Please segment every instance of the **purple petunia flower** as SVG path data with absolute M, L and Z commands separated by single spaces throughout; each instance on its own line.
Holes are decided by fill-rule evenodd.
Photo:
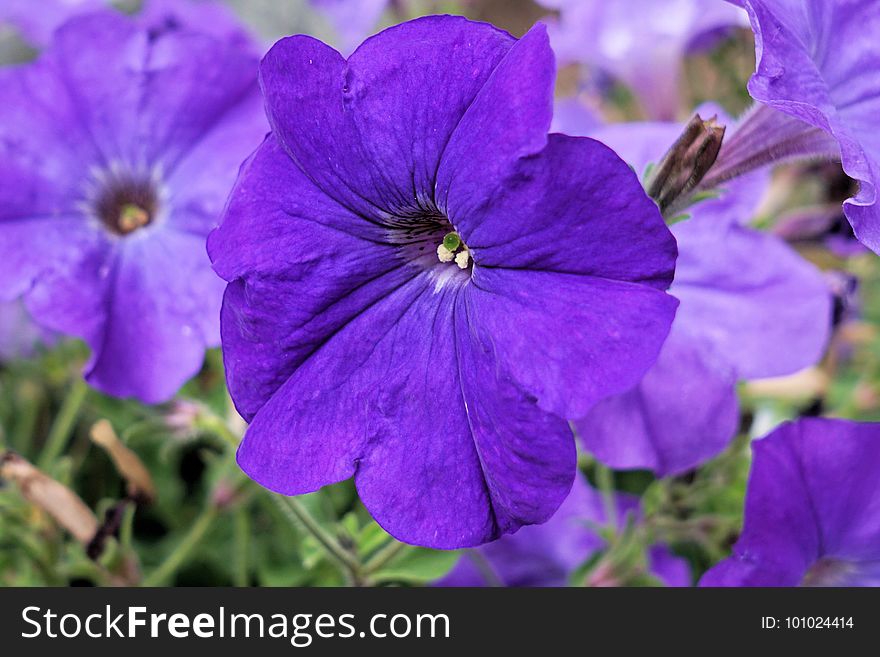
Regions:
M 205 236 L 215 225 L 240 162 L 257 145 L 266 128 L 256 81 L 257 58 L 233 39 L 220 39 L 164 21 L 158 25 L 136 21 L 111 10 L 72 19 L 59 28 L 49 49 L 33 64 L 0 71 L 4 96 L 0 116 L 0 295 L 9 300 L 22 295 L 33 318 L 48 328 L 84 339 L 93 350 L 85 375 L 90 383 L 111 394 L 155 402 L 169 398 L 201 366 L 205 348 L 219 343 L 218 318 L 222 291 L 205 253 Z
M 652 363 L 669 328 L 676 303 L 666 294 L 676 254 L 672 237 L 632 172 L 610 149 L 590 139 L 549 135 L 555 68 L 545 29 L 539 25 L 519 40 L 488 25 L 448 16 L 423 18 L 393 27 L 368 40 L 348 60 L 316 39 L 298 35 L 278 42 L 262 62 L 261 79 L 273 133 L 242 170 L 221 226 L 208 240 L 215 270 L 228 282 L 221 321 L 228 384 L 237 408 L 251 424 L 237 455 L 242 468 L 263 486 L 288 495 L 301 494 L 353 476 L 363 502 L 386 531 L 404 541 L 445 548 L 475 545 L 549 518 L 568 493 L 575 470 L 575 447 L 565 418 L 584 414 L 599 398 L 629 388 Z
M 318 10 L 328 18 L 337 35 L 340 49 L 342 53 L 350 53 L 368 36 L 376 29 L 384 12 L 392 0 L 309 0 L 310 4 Z
M 880 182 L 880 131 L 876 130 L 880 112 L 880 4 L 874 0 L 747 0 L 742 2 L 748 11 L 755 36 L 758 61 L 756 71 L 749 84 L 749 92 L 758 101 L 833 137 L 839 152 L 845 172 L 860 183 L 859 193 L 844 203 L 844 210 L 858 238 L 875 252 L 880 252 L 880 210 L 876 190 Z M 768 118 L 764 121 L 771 125 L 758 136 L 767 141 L 786 133 L 777 123 Z M 760 123 L 754 117 L 750 123 Z
M 512 536 L 506 536 L 476 549 L 474 554 L 465 554 L 452 571 L 435 584 L 439 586 L 467 587 L 472 586 L 501 585 L 513 587 L 557 587 L 567 585 L 574 571 L 607 545 L 596 529 L 608 522 L 601 493 L 591 487 L 582 474 L 577 474 L 571 492 L 554 516 L 544 524 L 524 528 Z M 668 586 L 682 587 L 691 585 L 690 568 L 685 560 L 672 554 L 665 546 L 655 545 L 648 552 L 650 572 Z M 618 521 L 622 529 L 628 514 L 635 514 L 637 520 L 640 513 L 638 497 L 618 493 L 617 498 Z
M 815 363 L 822 355 L 829 336 L 831 319 L 831 292 L 821 273 L 775 236 L 745 227 L 764 191 L 767 177 L 759 173 L 734 181 L 719 199 L 700 202 L 689 210 L 693 217 L 671 227 L 680 247 L 675 280 L 670 292 L 681 301 L 671 332 L 657 362 L 637 387 L 626 393 L 600 402 L 585 418 L 574 423 L 585 447 L 604 463 L 619 469 L 650 469 L 660 476 L 682 473 L 718 454 L 734 437 L 738 423 L 737 380 L 788 374 Z M 682 129 L 674 123 L 614 124 L 593 132 L 593 136 L 610 145 L 639 172 L 650 162 L 657 162 Z
M 552 27 L 551 36 L 554 48 L 562 64 L 578 62 L 608 73 L 629 86 L 639 99 L 650 118 L 667 120 L 676 118 L 679 107 L 679 83 L 683 58 L 691 48 L 705 44 L 707 36 L 729 27 L 746 24 L 746 16 L 741 10 L 716 0 L 620 0 L 612 2 L 605 0 L 537 0 L 540 5 L 560 11 L 559 19 Z
M 816 418 L 805 418 L 782 426 L 753 444 L 753 460 L 746 497 L 744 528 L 731 557 L 712 568 L 701 580 L 701 586 L 880 586 L 880 450 L 880 424 Z

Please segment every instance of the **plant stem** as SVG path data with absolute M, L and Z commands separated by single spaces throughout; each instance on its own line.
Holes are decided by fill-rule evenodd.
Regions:
M 294 524 L 303 528 L 317 540 L 331 558 L 338 563 L 356 584 L 363 583 L 362 567 L 358 559 L 340 545 L 336 538 L 326 531 L 311 514 L 298 498 L 272 494 L 272 498 L 285 514 Z
M 46 471 L 62 453 L 75 427 L 81 408 L 89 390 L 87 384 L 81 379 L 77 378 L 72 383 L 70 388 L 52 425 L 45 444 L 37 462 L 37 468 Z
M 249 576 L 250 525 L 248 512 L 246 508 L 243 504 L 235 510 L 234 518 L 235 522 L 234 527 L 235 532 L 234 551 L 234 577 L 233 582 L 236 587 L 247 587 L 250 581 Z
M 406 546 L 406 545 L 397 541 L 392 538 L 391 542 L 381 548 L 374 554 L 372 558 L 368 560 L 364 566 L 364 573 L 368 575 L 376 572 L 380 570 L 398 555 Z
M 618 516 L 614 483 L 614 475 L 611 469 L 608 468 L 600 463 L 596 462 L 596 482 L 602 495 L 603 508 L 605 513 L 605 524 L 613 530 L 615 534 L 619 531 Z
M 177 546 L 156 569 L 143 579 L 142 586 L 149 587 L 164 585 L 189 558 L 190 554 L 207 532 L 218 515 L 218 509 L 212 504 L 208 504 L 202 511 L 186 535 Z

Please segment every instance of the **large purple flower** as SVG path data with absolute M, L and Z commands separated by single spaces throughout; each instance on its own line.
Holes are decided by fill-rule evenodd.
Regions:
M 880 4 L 874 0 L 747 0 L 743 3 L 748 11 L 756 39 L 757 69 L 749 84 L 749 91 L 756 100 L 829 134 L 838 142 L 844 171 L 861 184 L 858 194 L 844 203 L 844 210 L 858 238 L 873 251 L 880 252 L 880 210 L 877 187 L 880 182 L 880 131 L 876 128 L 880 110 Z
M 606 545 L 597 528 L 608 523 L 601 493 L 591 487 L 580 473 L 575 479 L 571 492 L 552 518 L 544 524 L 523 528 L 513 536 L 506 536 L 476 549 L 474 553 L 464 555 L 453 570 L 436 584 L 457 587 L 499 585 L 515 587 L 566 586 L 572 574 Z M 651 574 L 669 586 L 689 586 L 691 582 L 690 569 L 685 560 L 675 556 L 663 545 L 654 545 L 647 555 Z M 635 514 L 637 521 L 640 513 L 638 497 L 618 493 L 616 510 L 621 529 L 630 514 Z M 606 573 L 601 581 L 605 584 L 611 583 Z
M 538 0 L 539 4 L 561 12 L 551 34 L 554 48 L 562 64 L 577 62 L 586 64 L 618 78 L 632 89 L 651 118 L 668 120 L 675 118 L 679 108 L 679 83 L 683 58 L 690 48 L 702 44 L 707 36 L 728 27 L 746 24 L 743 11 L 716 0 L 618 0 Z
M 4 98 L 0 113 L 0 298 L 23 297 L 32 316 L 45 327 L 85 339 L 93 351 L 85 373 L 90 383 L 111 394 L 155 402 L 167 399 L 200 368 L 205 348 L 219 343 L 218 320 L 222 288 L 212 271 L 204 249 L 205 236 L 215 226 L 241 160 L 258 144 L 266 129 L 256 82 L 257 59 L 235 40 L 219 39 L 169 23 L 136 22 L 112 10 L 72 19 L 58 30 L 50 47 L 36 63 L 0 71 Z
M 518 40 L 491 26 L 449 16 L 424 18 L 396 26 L 366 41 L 349 59 L 308 36 L 291 37 L 278 42 L 262 62 L 261 79 L 273 133 L 243 168 L 221 226 L 208 241 L 216 271 L 229 282 L 221 318 L 229 389 L 240 413 L 252 423 L 237 456 L 244 470 L 264 486 L 285 494 L 301 494 L 353 476 L 363 501 L 381 525 L 400 540 L 447 548 L 478 544 L 550 517 L 568 493 L 575 470 L 575 448 L 565 417 L 582 415 L 598 399 L 630 387 L 654 361 L 677 305 L 666 293 L 675 257 L 674 241 L 631 170 L 608 148 L 592 140 L 547 134 L 551 119 L 555 63 L 542 25 Z
M 600 402 L 576 427 L 585 446 L 603 462 L 617 469 L 644 468 L 663 476 L 684 472 L 718 454 L 734 436 L 738 423 L 737 380 L 789 374 L 816 362 L 821 357 L 829 335 L 831 319 L 831 292 L 820 272 L 775 236 L 745 227 L 765 189 L 766 177 L 759 172 L 731 183 L 719 199 L 703 201 L 689 210 L 693 217 L 672 227 L 680 250 L 672 292 L 681 302 L 671 333 L 657 362 L 634 390 Z M 639 172 L 650 162 L 657 162 L 682 129 L 675 124 L 615 124 L 593 132 L 593 136 L 610 145 Z
M 880 586 L 880 424 L 816 418 L 806 418 L 783 426 L 753 444 L 753 462 L 746 496 L 744 528 L 731 557 L 711 569 L 700 581 L 703 586 Z

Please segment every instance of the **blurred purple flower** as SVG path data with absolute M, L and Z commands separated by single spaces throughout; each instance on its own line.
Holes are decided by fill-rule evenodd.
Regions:
M 309 0 L 310 4 L 327 17 L 336 33 L 338 38 L 337 45 L 343 54 L 351 53 L 363 40 L 375 31 L 385 10 L 392 0 Z
M 267 130 L 256 83 L 257 59 L 233 40 L 219 40 L 196 31 L 135 21 L 111 10 L 72 19 L 59 29 L 47 51 L 34 64 L 0 70 L 4 99 L 0 112 L 0 293 L 6 300 L 22 296 L 33 318 L 48 328 L 85 339 L 93 351 L 85 373 L 89 382 L 110 394 L 157 402 L 168 398 L 201 367 L 205 348 L 219 343 L 218 320 L 222 291 L 205 253 L 205 236 L 215 225 L 239 165 Z
M 220 228 L 208 239 L 215 270 L 229 282 L 221 318 L 228 385 L 239 412 L 252 423 L 237 455 L 242 468 L 262 485 L 284 494 L 297 495 L 354 476 L 362 499 L 379 523 L 399 540 L 446 548 L 479 544 L 550 517 L 568 493 L 575 470 L 575 447 L 565 418 L 584 413 L 597 399 L 631 387 L 653 362 L 671 322 L 676 303 L 664 292 L 671 278 L 675 252 L 672 237 L 629 168 L 611 150 L 591 140 L 546 134 L 551 123 L 555 65 L 543 25 L 518 40 L 488 25 L 450 16 L 425 18 L 398 25 L 365 42 L 348 61 L 318 40 L 298 35 L 278 42 L 262 62 L 261 79 L 273 133 L 244 167 Z
M 52 344 L 57 336 L 53 333 L 38 326 L 29 316 L 23 304 L 19 299 L 11 302 L 0 302 L 0 362 L 30 357 L 34 355 L 41 346 L 47 346 Z
M 880 460 L 880 424 L 818 418 L 806 418 L 781 426 L 766 437 L 753 443 L 753 462 L 746 496 L 744 528 L 731 557 L 712 568 L 701 580 L 701 586 L 880 586 Z
M 537 0 L 540 5 L 559 11 L 559 18 L 551 27 L 551 39 L 561 65 L 578 62 L 609 73 L 630 87 L 639 99 L 649 117 L 664 120 L 675 119 L 680 107 L 680 93 L 679 84 L 683 58 L 692 47 L 706 46 L 706 36 L 728 27 L 746 24 L 746 16 L 741 10 L 716 0 L 629 0 L 610 2 L 606 0 Z
M 474 554 L 465 554 L 451 572 L 435 585 L 461 587 L 495 585 L 522 587 L 566 586 L 575 570 L 607 546 L 596 529 L 608 522 L 601 493 L 590 486 L 582 475 L 578 474 L 569 495 L 554 516 L 544 524 L 522 528 L 514 535 L 506 536 L 476 549 Z M 668 586 L 682 587 L 691 585 L 690 570 L 685 559 L 674 556 L 665 546 L 657 545 L 649 549 L 648 560 L 651 573 Z M 620 528 L 624 528 L 627 514 L 640 515 L 639 500 L 635 496 L 617 494 L 617 515 Z
M 837 143 L 845 172 L 860 183 L 859 193 L 844 203 L 844 210 L 859 240 L 876 252 L 880 252 L 880 208 L 877 196 L 880 172 L 880 132 L 877 128 L 880 105 L 880 3 L 874 0 L 747 0 L 743 3 L 749 14 L 756 41 L 757 69 L 749 83 L 749 90 L 753 98 L 833 137 Z M 765 142 L 782 132 L 774 123 L 772 132 L 765 131 Z
M 650 469 L 660 476 L 682 473 L 718 454 L 735 435 L 738 422 L 737 380 L 790 374 L 819 360 L 829 337 L 831 318 L 831 293 L 821 273 L 778 238 L 741 225 L 750 219 L 766 185 L 766 176 L 759 173 L 734 181 L 720 198 L 699 203 L 690 209 L 692 218 L 672 226 L 680 251 L 671 293 L 681 301 L 673 327 L 656 364 L 634 390 L 603 401 L 575 425 L 584 445 L 602 462 L 617 469 Z M 657 162 L 682 129 L 677 124 L 615 124 L 593 132 L 593 136 L 608 144 L 640 172 L 651 162 Z

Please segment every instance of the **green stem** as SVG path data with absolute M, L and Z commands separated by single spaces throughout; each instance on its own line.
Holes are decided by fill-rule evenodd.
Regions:
M 330 557 L 338 563 L 356 584 L 360 584 L 363 580 L 361 564 L 355 556 L 343 548 L 335 538 L 321 526 L 297 497 L 290 497 L 272 494 L 272 498 L 285 514 L 294 524 L 303 528 L 316 539 Z
M 618 516 L 614 483 L 614 474 L 612 470 L 597 462 L 595 467 L 596 481 L 598 487 L 602 495 L 603 508 L 605 513 L 605 525 L 612 529 L 615 534 L 619 531 L 618 520 Z
M 235 525 L 234 544 L 235 548 L 234 553 L 234 569 L 233 582 L 236 587 L 248 587 L 250 582 L 249 573 L 250 529 L 250 525 L 248 512 L 244 505 L 237 507 L 234 515 Z
M 391 542 L 379 549 L 367 562 L 364 566 L 364 573 L 368 575 L 380 570 L 398 555 L 407 545 L 392 539 Z
M 16 418 L 9 446 L 19 454 L 25 454 L 33 441 L 41 405 L 42 397 L 39 387 L 28 380 L 17 397 Z
M 142 586 L 153 587 L 165 584 L 187 560 L 192 552 L 210 528 L 218 514 L 218 509 L 209 503 L 203 510 L 188 532 L 177 546 L 156 569 L 143 579 Z
M 37 467 L 45 471 L 54 463 L 63 451 L 75 427 L 80 411 L 89 391 L 88 385 L 81 379 L 77 378 L 72 383 L 70 388 L 52 425 L 45 444 L 37 462 Z

